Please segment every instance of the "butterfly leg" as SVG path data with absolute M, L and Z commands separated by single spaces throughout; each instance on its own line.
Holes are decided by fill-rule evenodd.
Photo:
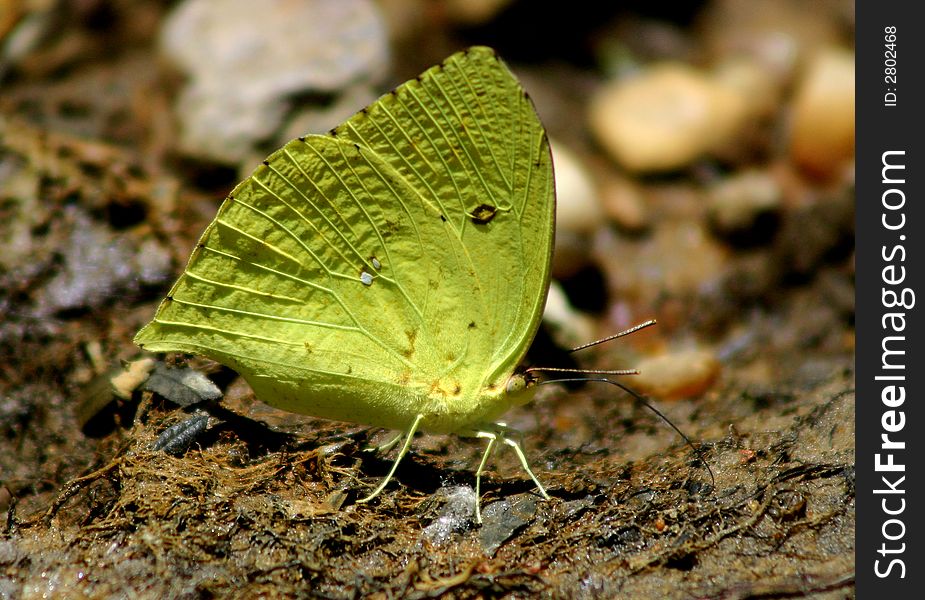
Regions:
M 363 449 L 364 452 L 372 452 L 380 454 L 388 453 L 390 450 L 394 448 L 404 435 L 404 432 L 399 432 L 397 435 L 387 442 L 378 446 L 370 446 Z
M 531 469 L 519 442 L 503 436 L 502 433 L 502 441 L 513 448 L 520 461 L 523 468 L 536 485 L 544 499 L 549 500 L 550 497 L 542 484 Z
M 524 470 L 531 478 L 539 490 L 544 499 L 549 501 L 550 497 L 542 484 L 533 472 L 519 442 L 506 436 L 511 435 L 522 437 L 521 431 L 508 427 L 505 423 L 499 422 L 482 430 L 474 432 L 475 437 L 487 438 L 489 442 L 476 473 L 476 522 L 481 524 L 480 501 L 480 479 L 487 463 L 498 441 L 500 441 L 513 448 Z
M 369 495 L 356 501 L 359 503 L 364 503 L 373 499 L 381 493 L 395 473 L 402 458 L 407 454 L 410 449 L 413 437 L 420 423 L 423 418 L 423 414 L 418 414 L 407 433 L 405 441 L 389 472 L 376 489 Z
M 475 509 L 476 521 L 479 525 L 482 522 L 480 510 L 480 484 L 481 476 L 498 440 L 498 436 L 492 432 L 478 431 L 477 437 L 487 438 L 489 441 L 475 475 L 475 492 L 476 502 Z
M 503 422 L 496 422 L 493 427 L 499 440 L 513 448 L 524 470 L 531 478 L 536 485 L 544 499 L 549 500 L 550 498 L 544 487 L 532 470 L 522 449 L 521 445 L 523 441 L 523 433 L 516 429 L 509 427 Z M 516 437 L 517 439 L 512 439 L 508 436 Z

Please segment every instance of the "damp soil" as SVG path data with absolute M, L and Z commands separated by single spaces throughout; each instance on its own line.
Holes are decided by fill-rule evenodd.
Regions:
M 171 91 L 152 80 L 158 61 L 122 28 L 119 40 L 135 50 L 114 61 L 70 57 L 64 49 L 99 43 L 73 33 L 25 66 L 0 104 L 0 166 L 5 187 L 0 199 L 0 233 L 9 239 L 0 269 L 0 597 L 193 598 L 228 597 L 423 598 L 427 597 L 840 598 L 853 596 L 855 518 L 852 212 L 851 184 L 824 187 L 824 202 L 788 210 L 760 248 L 729 245 L 728 284 L 683 297 L 651 290 L 653 316 L 671 313 L 659 336 L 706 340 L 724 347 L 722 374 L 703 394 L 656 405 L 690 440 L 689 444 L 632 398 L 608 386 L 544 387 L 530 405 L 510 411 L 506 422 L 524 433 L 523 448 L 551 497 L 544 501 L 511 452 L 498 451 L 482 482 L 482 525 L 472 519 L 474 475 L 484 442 L 450 436 L 419 435 L 388 487 L 372 503 L 357 503 L 388 472 L 391 458 L 367 450 L 390 439 L 390 432 L 282 413 L 260 403 L 234 372 L 189 356 L 151 357 L 173 368 L 191 368 L 209 378 L 223 394 L 219 400 L 171 400 L 130 380 L 116 397 L 112 380 L 141 355 L 130 339 L 151 315 L 235 176 L 222 167 L 180 159 L 170 148 L 169 126 L 161 115 Z M 110 104 L 74 105 L 101 82 L 120 83 Z M 625 368 L 604 350 L 585 366 Z M 157 19 L 161 9 L 143 2 L 146 18 Z M 684 174 L 665 185 L 686 186 Z M 125 116 L 129 98 L 135 118 Z
M 544 502 L 511 453 L 499 452 L 483 483 L 483 525 L 471 520 L 473 473 L 483 450 L 479 440 L 420 435 L 388 488 L 372 503 L 356 503 L 388 471 L 390 459 L 365 450 L 388 439 L 388 432 L 286 414 L 261 405 L 242 381 L 220 366 L 176 356 L 167 358 L 209 376 L 225 394 L 220 401 L 174 402 L 130 384 L 125 399 L 112 397 L 112 378 L 139 354 L 130 337 L 151 315 L 171 273 L 148 285 L 141 276 L 146 239 L 177 251 L 165 264 L 177 264 L 209 216 L 194 203 L 157 218 L 156 175 L 139 174 L 130 199 L 111 191 L 102 207 L 93 204 L 100 188 L 128 186 L 73 165 L 89 150 L 69 139 L 51 139 L 27 127 L 6 128 L 7 154 L 61 162 L 47 193 L 46 212 L 30 231 L 34 259 L 5 275 L 0 436 L 4 522 L 0 531 L 0 590 L 7 598 L 88 594 L 97 597 L 321 596 L 326 597 L 479 597 L 544 595 L 558 597 L 844 597 L 853 591 L 854 481 L 854 395 L 850 311 L 831 299 L 849 282 L 842 267 L 825 266 L 799 281 L 781 286 L 760 316 L 703 300 L 695 316 L 705 329 L 740 327 L 750 349 L 726 360 L 721 379 L 702 396 L 658 405 L 693 442 L 689 446 L 644 408 L 610 387 L 544 388 L 532 404 L 509 413 L 508 423 L 524 432 L 524 448 L 552 498 Z M 79 246 L 90 237 L 96 252 L 133 262 L 131 277 L 100 266 L 86 275 Z M 164 452 L 157 441 L 192 419 L 194 432 Z M 136 203 L 146 219 L 127 228 L 114 216 Z

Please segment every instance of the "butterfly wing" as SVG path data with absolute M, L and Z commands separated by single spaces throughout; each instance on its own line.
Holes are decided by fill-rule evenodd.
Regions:
M 547 137 L 529 98 L 514 76 L 490 48 L 476 47 L 455 55 L 362 111 L 331 132 L 339 139 L 349 139 L 376 151 L 432 206 L 446 219 L 445 238 L 434 250 L 453 253 L 453 276 L 430 282 L 442 290 L 429 320 L 433 328 L 467 340 L 468 360 L 475 360 L 483 381 L 492 381 L 510 373 L 523 357 L 539 325 L 548 288 L 555 215 L 554 181 Z
M 521 359 L 538 326 L 547 287 L 554 213 L 552 172 L 547 140 L 528 97 L 501 61 L 489 49 L 477 48 L 456 55 L 378 100 L 326 136 L 307 136 L 283 146 L 233 191 L 199 241 L 184 272 L 135 342 L 151 351 L 180 351 L 206 355 L 241 372 L 264 402 L 293 411 L 387 427 L 405 427 L 415 414 L 443 410 L 452 398 L 476 398 L 479 388 L 507 376 Z

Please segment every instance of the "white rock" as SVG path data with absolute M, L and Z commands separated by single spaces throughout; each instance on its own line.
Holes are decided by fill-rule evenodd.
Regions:
M 714 81 L 706 75 L 684 64 L 665 63 L 631 79 L 620 80 L 604 87 L 592 100 L 590 108 L 590 122 L 592 130 L 601 144 L 621 166 L 636 172 L 666 171 L 681 168 L 715 148 L 726 145 L 737 133 L 746 114 L 746 108 L 741 95 Z
M 609 175 L 601 186 L 601 198 L 603 209 L 609 219 L 623 228 L 632 231 L 642 230 L 650 225 L 650 216 L 645 198 L 639 187 L 632 179 L 615 175 Z
M 567 349 L 574 348 L 592 340 L 594 333 L 594 322 L 591 317 L 575 309 L 570 303 L 562 288 L 556 281 L 552 279 L 548 292 L 543 319 L 557 346 Z
M 554 140 L 551 143 L 555 171 L 557 202 L 556 240 L 553 267 L 553 275 L 559 277 L 567 277 L 575 273 L 589 262 L 591 243 L 594 231 L 604 223 L 603 212 L 595 184 L 590 174 L 577 155 L 562 144 Z
M 551 144 L 555 174 L 555 183 L 557 199 L 557 228 L 579 233 L 588 233 L 600 226 L 603 213 L 593 179 L 577 155 L 564 145 L 552 139 Z
M 712 186 L 708 193 L 709 211 L 715 225 L 722 231 L 737 231 L 746 229 L 752 225 L 759 214 L 776 210 L 781 206 L 783 194 L 779 181 L 765 171 L 747 170 L 736 173 Z
M 310 91 L 334 94 L 347 85 L 360 81 L 376 82 L 386 74 L 389 56 L 387 35 L 377 8 L 371 0 L 305 0 L 301 2 L 274 0 L 255 2 L 248 0 L 187 0 L 177 6 L 165 22 L 160 41 L 163 54 L 189 76 L 189 82 L 178 98 L 177 114 L 182 126 L 180 144 L 182 151 L 220 161 L 234 162 L 248 155 L 254 141 L 264 139 L 277 129 L 288 108 L 288 98 L 294 94 Z

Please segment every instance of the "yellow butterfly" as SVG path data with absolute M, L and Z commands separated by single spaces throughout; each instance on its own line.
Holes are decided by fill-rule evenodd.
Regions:
M 288 411 L 406 431 L 404 443 L 387 477 L 362 503 L 376 497 L 388 483 L 418 430 L 488 438 L 488 444 L 476 474 L 476 498 L 488 457 L 499 442 L 511 446 L 544 497 L 548 497 L 510 429 L 496 420 L 511 407 L 529 402 L 535 390 L 531 377 L 516 370 L 539 327 L 548 287 L 555 218 L 554 175 L 548 140 L 529 97 L 505 65 L 489 48 L 475 47 L 455 55 L 385 95 L 325 135 L 311 135 L 288 142 L 231 192 L 198 242 L 186 268 L 149 323 L 135 336 L 135 343 L 152 352 L 176 351 L 204 355 L 239 371 L 263 402 Z

